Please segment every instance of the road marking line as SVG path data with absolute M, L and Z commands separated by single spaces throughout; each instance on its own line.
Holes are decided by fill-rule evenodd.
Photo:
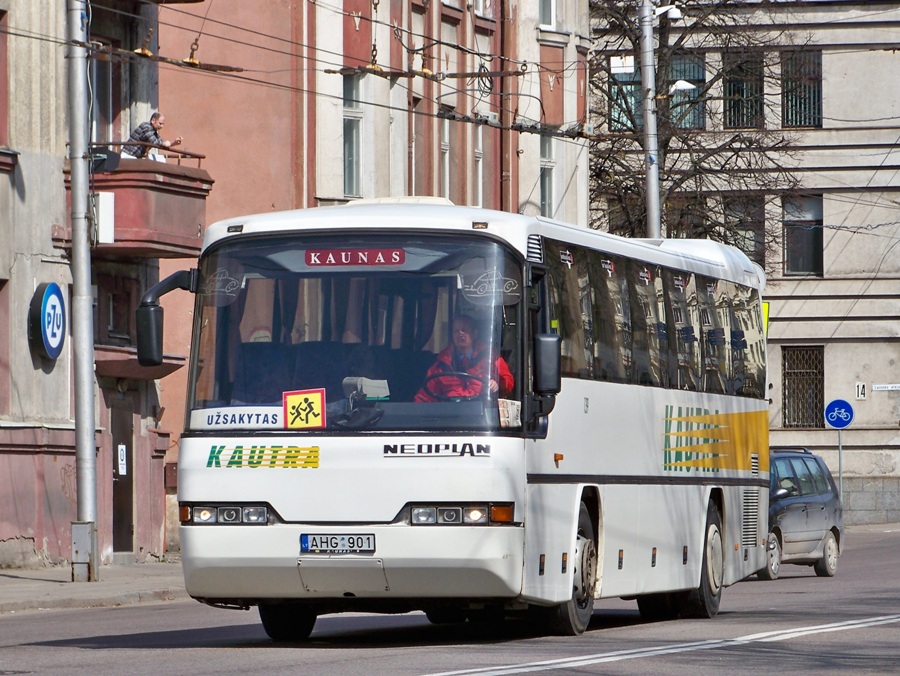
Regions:
M 626 650 L 511 665 L 504 665 L 435 673 L 427 676 L 463 676 L 467 675 L 490 676 L 498 676 L 561 669 L 640 658 L 748 644 L 748 643 L 781 641 L 814 634 L 856 629 L 900 622 L 900 614 L 866 618 L 835 623 L 760 633 L 732 639 L 721 639 Z

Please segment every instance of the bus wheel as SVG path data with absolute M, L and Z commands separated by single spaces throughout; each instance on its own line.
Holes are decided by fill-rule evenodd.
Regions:
M 260 618 L 267 635 L 275 642 L 297 642 L 306 640 L 312 632 L 317 616 L 315 611 L 304 605 L 286 603 L 284 604 L 260 604 L 258 608 Z
M 718 612 L 722 592 L 724 573 L 724 548 L 721 529 L 721 517 L 715 504 L 710 500 L 707 513 L 706 528 L 700 582 L 700 586 L 689 594 L 683 615 L 692 618 L 713 618 Z
M 594 530 L 587 507 L 583 502 L 580 507 L 576 539 L 576 549 L 573 559 L 574 567 L 573 574 L 574 578 L 572 598 L 567 602 L 553 608 L 549 623 L 551 631 L 563 635 L 582 635 L 587 628 L 593 614 L 594 596 L 594 589 L 598 564 L 598 554 L 594 539 Z

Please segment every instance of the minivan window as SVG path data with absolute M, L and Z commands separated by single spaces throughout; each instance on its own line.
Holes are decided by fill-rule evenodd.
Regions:
M 809 469 L 802 458 L 791 458 L 791 464 L 792 468 L 799 481 L 800 491 L 802 495 L 810 495 L 815 494 L 816 490 L 814 481 L 811 473 Z
M 822 467 L 815 459 L 809 458 L 805 458 L 805 462 L 809 468 L 814 481 L 816 492 L 819 494 L 827 494 L 830 490 L 829 484 Z

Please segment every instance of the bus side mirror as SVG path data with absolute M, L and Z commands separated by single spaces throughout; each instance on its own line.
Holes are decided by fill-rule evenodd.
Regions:
M 547 425 L 547 416 L 552 412 L 556 402 L 556 396 L 561 388 L 561 340 L 558 334 L 538 334 L 534 337 L 533 350 L 533 364 L 534 368 L 533 387 L 534 393 L 529 398 L 528 406 L 529 410 L 529 418 L 534 420 L 539 431 L 537 436 L 546 437 Z
M 164 315 L 163 309 L 159 304 L 159 297 L 175 289 L 182 289 L 196 292 L 197 284 L 197 269 L 178 271 L 160 281 L 145 293 L 139 306 L 136 311 L 137 345 L 137 352 L 139 364 L 143 366 L 160 366 L 163 362 L 163 337 Z
M 139 364 L 143 366 L 157 366 L 163 363 L 163 341 L 164 311 L 160 305 L 140 305 L 136 311 L 137 343 L 137 352 Z
M 534 392 L 541 396 L 558 394 L 561 388 L 561 337 L 557 334 L 536 334 L 534 341 Z

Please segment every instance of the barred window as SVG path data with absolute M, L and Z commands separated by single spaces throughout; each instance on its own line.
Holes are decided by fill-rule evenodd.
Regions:
M 724 127 L 729 128 L 762 129 L 764 125 L 764 99 L 763 58 L 762 54 L 739 54 L 725 53 L 724 58 L 724 70 L 725 74 L 724 87 Z
M 822 127 L 822 51 L 782 52 L 782 127 Z
M 810 347 L 782 347 L 782 428 L 824 428 L 824 349 L 821 345 Z

